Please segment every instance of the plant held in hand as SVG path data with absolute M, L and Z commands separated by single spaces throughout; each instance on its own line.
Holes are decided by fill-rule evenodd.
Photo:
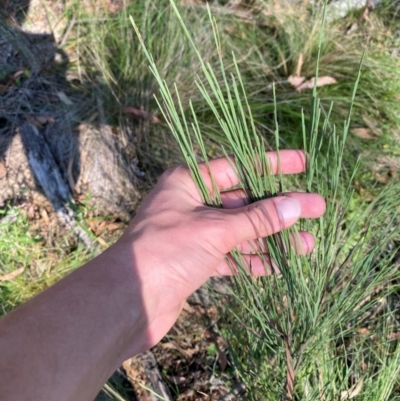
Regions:
M 396 385 L 400 368 L 400 348 L 397 343 L 396 321 L 387 301 L 395 290 L 400 274 L 393 264 L 395 249 L 388 251 L 399 237 L 396 221 L 398 183 L 390 183 L 373 202 L 350 214 L 353 196 L 352 183 L 356 170 L 349 178 L 342 170 L 346 140 L 350 127 L 350 117 L 361 69 L 349 105 L 349 114 L 342 127 L 332 126 L 329 121 L 333 106 L 325 113 L 317 96 L 318 62 L 309 114 L 303 113 L 303 133 L 307 170 L 305 176 L 294 184 L 310 192 L 317 192 L 327 199 L 328 206 L 325 215 L 316 222 L 307 221 L 267 238 L 261 238 L 231 252 L 227 258 L 235 284 L 227 314 L 234 323 L 221 328 L 229 341 L 236 369 L 242 381 L 246 383 L 250 400 L 387 400 L 399 397 Z M 233 157 L 226 155 L 239 183 L 233 188 L 220 188 L 209 164 L 207 151 L 194 106 L 190 103 L 190 114 L 185 114 L 177 88 L 172 92 L 162 78 L 135 25 L 137 33 L 160 88 L 159 105 L 164 118 L 181 149 L 204 204 L 220 208 L 227 207 L 223 192 L 228 189 L 241 193 L 242 203 L 252 203 L 265 198 L 292 195 L 286 189 L 291 182 L 284 178 L 286 158 L 280 148 L 278 116 L 275 111 L 275 146 L 277 153 L 276 167 L 272 164 L 265 147 L 265 141 L 256 130 L 235 55 L 231 59 L 231 68 L 227 68 L 216 24 L 209 11 L 220 69 L 217 74 L 197 50 L 173 0 L 171 4 L 202 68 L 195 83 L 230 145 Z M 199 166 L 195 148 L 199 149 L 211 183 L 206 183 Z M 306 232 L 313 232 L 318 242 L 316 252 L 308 253 L 307 241 L 314 241 Z M 322 19 L 319 44 L 322 42 L 325 15 Z

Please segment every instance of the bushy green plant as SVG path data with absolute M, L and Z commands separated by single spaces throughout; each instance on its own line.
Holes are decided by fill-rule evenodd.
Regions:
M 249 398 L 256 400 L 386 400 L 398 398 L 397 385 L 399 369 L 400 348 L 397 343 L 396 323 L 393 310 L 386 304 L 395 290 L 400 273 L 392 264 L 396 251 L 391 247 L 399 237 L 396 195 L 400 189 L 399 183 L 389 184 L 372 203 L 362 205 L 351 220 L 346 217 L 353 194 L 352 183 L 356 169 L 349 172 L 343 169 L 350 118 L 360 74 L 360 67 L 353 92 L 348 101 L 348 113 L 342 125 L 332 124 L 329 119 L 334 109 L 333 105 L 326 109 L 318 98 L 316 84 L 313 89 L 310 110 L 301 114 L 304 148 L 308 153 L 307 172 L 296 184 L 306 190 L 321 193 L 327 200 L 327 212 L 316 222 L 304 221 L 300 225 L 252 244 L 254 251 L 264 263 L 266 272 L 271 271 L 271 262 L 281 273 L 262 277 L 252 277 L 243 255 L 237 250 L 232 251 L 229 259 L 236 274 L 227 319 L 233 324 L 225 326 L 238 374 L 246 384 Z M 195 84 L 213 119 L 234 157 L 234 166 L 242 188 L 250 202 L 277 195 L 293 183 L 271 174 L 265 143 L 257 130 L 250 101 L 246 94 L 244 81 L 235 55 L 226 61 L 215 20 L 209 12 L 219 67 L 217 73 L 216 64 L 206 63 L 197 48 L 175 3 L 171 0 L 171 4 L 201 66 Z M 205 134 L 199 123 L 196 106 L 189 101 L 190 114 L 185 113 L 177 86 L 171 91 L 138 29 L 134 25 L 160 89 L 159 105 L 168 126 L 180 147 L 205 204 L 215 207 L 223 207 L 216 184 L 211 192 L 207 189 L 198 167 L 199 156 L 208 164 L 208 151 L 203 138 Z M 298 235 L 299 228 L 313 232 L 317 239 L 317 248 L 311 255 L 303 256 L 296 255 L 290 240 Z M 275 149 L 279 152 L 280 138 L 279 116 L 274 87 L 273 97 Z M 324 30 L 320 27 L 314 76 L 318 76 Z

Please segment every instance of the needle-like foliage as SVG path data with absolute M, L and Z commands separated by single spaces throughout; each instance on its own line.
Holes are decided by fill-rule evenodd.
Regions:
M 296 184 L 309 192 L 318 192 L 327 199 L 327 212 L 315 222 L 307 221 L 273 236 L 252 243 L 253 251 L 263 261 L 267 274 L 272 270 L 280 273 L 255 278 L 241 253 L 235 249 L 227 259 L 236 273 L 228 311 L 232 324 L 221 328 L 229 341 L 234 362 L 241 380 L 246 383 L 250 400 L 382 400 L 396 399 L 400 352 L 396 339 L 394 314 L 389 304 L 400 274 L 393 261 L 396 251 L 393 245 L 398 238 L 396 193 L 400 190 L 400 184 L 392 183 L 373 201 L 349 216 L 353 194 L 352 183 L 353 176 L 343 175 L 344 154 L 352 109 L 361 72 L 361 65 L 350 102 L 348 117 L 339 128 L 329 123 L 329 117 L 334 106 L 327 112 L 321 108 L 316 86 L 312 92 L 310 111 L 303 113 L 303 127 L 304 149 L 308 155 L 306 175 Z M 209 10 L 210 22 L 214 35 L 219 71 L 203 60 L 195 45 L 175 3 L 171 0 L 171 4 L 201 68 L 194 83 L 212 113 L 233 153 L 232 164 L 249 201 L 254 202 L 283 193 L 290 182 L 284 180 L 279 169 L 277 176 L 272 174 L 263 139 L 257 133 L 238 64 L 234 54 L 229 62 L 232 72 L 225 65 L 216 23 Z M 190 104 L 191 116 L 185 114 L 176 85 L 172 91 L 161 75 L 136 26 L 132 21 L 160 89 L 159 107 L 184 156 L 204 203 L 216 207 L 222 207 L 221 197 L 216 184 L 210 192 L 202 179 L 198 164 L 198 152 L 207 165 L 208 156 L 194 106 Z M 313 232 L 317 240 L 316 250 L 310 255 L 298 256 L 290 243 L 296 240 L 299 228 Z M 278 115 L 275 111 L 275 146 L 279 157 L 280 137 Z M 322 15 L 319 42 L 321 46 L 325 16 Z M 316 78 L 318 73 L 318 53 Z

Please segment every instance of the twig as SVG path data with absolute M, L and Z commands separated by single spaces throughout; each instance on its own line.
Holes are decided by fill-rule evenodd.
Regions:
M 66 30 L 63 35 L 58 44 L 58 45 L 61 49 L 65 44 L 71 31 L 74 26 L 76 21 L 75 17 L 73 17 L 70 22 Z
M 173 401 L 172 396 L 168 388 L 163 379 L 158 367 L 157 361 L 153 353 L 149 350 L 141 354 L 139 358 L 141 360 L 152 389 L 154 393 L 158 394 L 160 396 L 158 397 L 151 392 L 152 401 L 159 401 L 161 398 L 165 401 Z
M 293 366 L 293 360 L 288 339 L 284 337 L 284 341 L 286 356 L 287 369 L 286 386 L 286 391 L 288 399 L 291 400 L 293 399 L 294 382 L 295 376 L 295 372 Z
M 64 225 L 74 233 L 76 237 L 84 243 L 88 249 L 93 250 L 97 249 L 97 244 L 89 236 L 81 226 L 77 223 L 75 214 L 68 204 L 74 201 L 69 187 L 64 180 L 54 158 L 49 146 L 37 128 L 29 122 L 26 122 L 19 127 L 20 136 L 27 154 L 30 167 L 35 178 L 42 188 L 44 193 L 56 212 L 59 219 Z

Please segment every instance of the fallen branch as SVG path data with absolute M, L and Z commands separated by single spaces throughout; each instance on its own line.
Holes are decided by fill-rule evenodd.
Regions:
M 76 215 L 69 205 L 74 203 L 70 189 L 63 178 L 51 151 L 45 139 L 34 124 L 26 122 L 19 127 L 21 138 L 28 160 L 31 170 L 35 178 L 53 207 L 61 223 L 74 233 L 76 238 L 82 241 L 88 249 L 93 250 L 98 247 L 95 241 L 91 239 L 84 229 L 80 226 L 76 220 Z
M 153 353 L 150 350 L 145 352 L 140 355 L 140 360 L 141 360 L 152 389 L 154 393 L 158 394 L 159 396 L 152 394 L 152 401 L 159 401 L 161 398 L 165 401 L 173 401 L 172 396 L 169 390 L 160 373 L 156 359 Z

